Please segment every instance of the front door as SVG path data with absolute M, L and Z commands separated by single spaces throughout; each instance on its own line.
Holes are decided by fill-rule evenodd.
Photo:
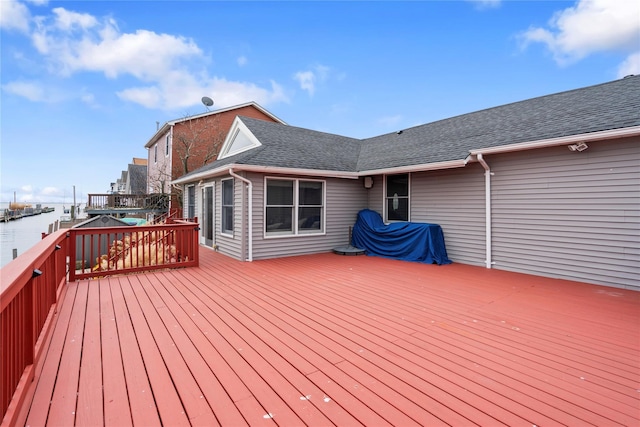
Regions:
M 201 225 L 202 223 L 200 243 L 213 248 L 214 242 L 214 195 L 213 186 L 207 186 L 202 189 L 202 216 Z

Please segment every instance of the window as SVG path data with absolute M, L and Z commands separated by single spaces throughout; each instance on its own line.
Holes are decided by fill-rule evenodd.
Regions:
M 234 213 L 233 209 L 234 205 L 234 179 L 226 179 L 222 181 L 222 233 L 232 233 L 233 231 Z
M 192 219 L 195 218 L 195 186 L 191 186 L 187 187 L 187 215 L 188 219 Z
M 308 181 L 288 179 L 266 179 L 266 194 L 265 233 L 272 235 L 291 235 L 319 233 L 324 232 L 324 181 Z
M 409 174 L 400 174 L 396 175 L 386 175 L 386 217 L 387 221 L 409 221 Z
M 171 135 L 167 134 L 165 144 L 165 156 L 168 156 L 170 151 L 170 136 Z
M 154 163 L 157 163 L 158 144 L 155 144 L 154 147 Z

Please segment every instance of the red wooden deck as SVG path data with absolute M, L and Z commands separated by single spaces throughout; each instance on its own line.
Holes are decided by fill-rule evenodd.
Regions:
M 41 371 L 33 384 L 32 400 L 21 410 L 27 425 L 162 425 L 266 425 L 299 426 L 306 425 L 369 426 L 452 425 L 457 426 L 640 425 L 640 293 L 462 265 L 434 266 L 370 257 L 327 254 L 242 263 L 202 248 L 200 267 L 69 283 Z

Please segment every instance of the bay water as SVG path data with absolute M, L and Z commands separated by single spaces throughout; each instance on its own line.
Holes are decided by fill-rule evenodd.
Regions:
M 52 207 L 56 209 L 52 212 L 44 213 L 7 222 L 0 222 L 0 268 L 4 266 L 13 259 L 13 249 L 17 249 L 18 256 L 22 254 L 37 243 L 42 239 L 42 232 L 47 233 L 49 225 L 59 221 L 64 212 L 65 205 L 61 203 L 41 203 L 42 207 Z M 7 203 L 0 203 L 0 210 L 4 211 L 10 205 Z M 35 208 L 35 202 L 31 206 Z M 66 208 L 71 207 L 66 204 Z

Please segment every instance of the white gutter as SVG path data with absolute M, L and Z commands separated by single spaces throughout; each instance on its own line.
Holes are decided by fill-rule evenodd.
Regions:
M 466 166 L 468 159 L 461 160 L 457 160 L 426 164 L 421 164 L 398 167 L 381 169 L 367 170 L 361 171 L 357 173 L 356 177 L 372 175 L 393 174 L 428 171 L 462 167 Z
M 248 179 L 240 176 L 236 174 L 233 170 L 233 168 L 229 168 L 228 171 L 229 175 L 242 181 L 246 183 L 248 187 L 248 252 L 246 261 L 252 262 L 253 242 L 253 217 L 252 212 L 253 204 L 252 200 L 253 196 L 253 191 L 252 182 Z
M 198 181 L 202 179 L 207 179 L 227 173 L 229 169 L 234 169 L 241 171 L 268 174 L 299 175 L 297 176 L 317 176 L 348 179 L 358 179 L 363 174 L 355 172 L 333 171 L 306 169 L 286 168 L 265 166 L 247 165 L 233 163 L 225 165 L 215 169 L 205 171 L 185 177 L 181 177 L 172 181 L 172 184 L 184 184 L 190 182 Z
M 491 269 L 493 264 L 492 257 L 492 223 L 491 200 L 491 176 L 494 174 L 492 173 L 489 166 L 484 159 L 482 153 L 477 153 L 476 158 L 485 170 L 485 224 L 486 234 L 485 238 L 486 248 L 486 261 L 485 259 L 486 268 Z
M 587 142 L 604 140 L 636 136 L 640 135 L 640 126 L 631 127 L 581 134 L 519 143 L 507 145 L 470 150 L 470 154 L 474 155 L 481 154 L 494 154 L 518 151 L 562 145 L 569 145 L 581 142 Z

